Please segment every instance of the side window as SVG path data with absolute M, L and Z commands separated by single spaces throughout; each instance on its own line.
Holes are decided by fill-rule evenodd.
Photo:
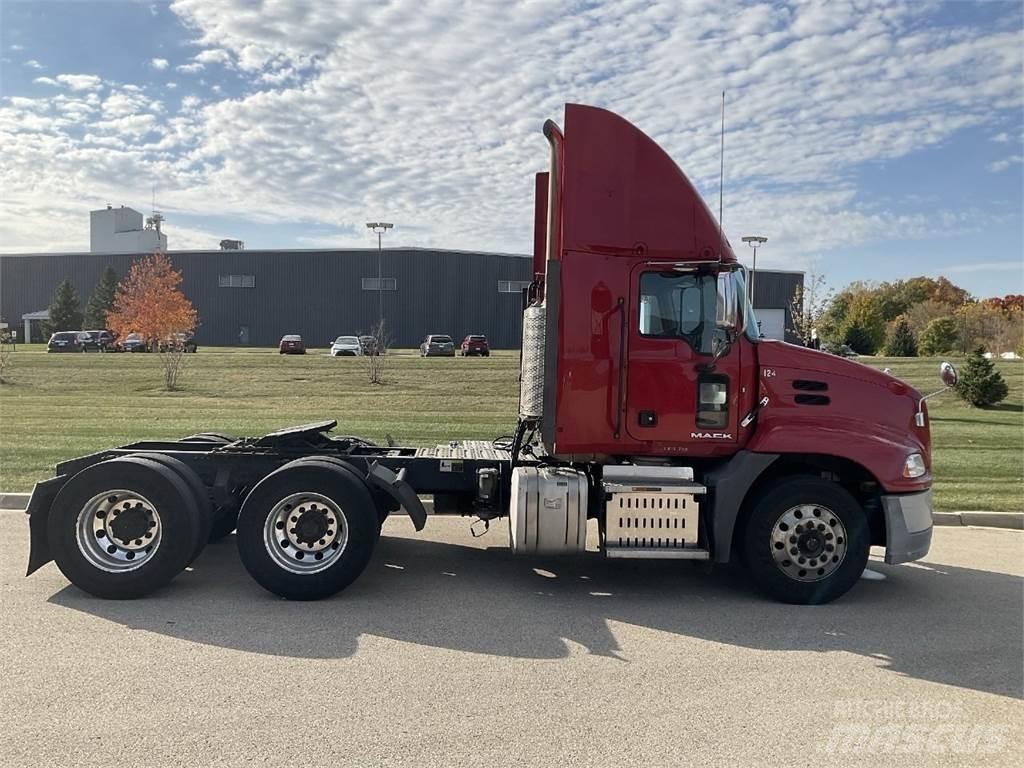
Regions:
M 690 273 L 672 272 L 646 272 L 640 276 L 639 329 L 641 335 L 665 338 L 680 338 L 686 340 L 696 352 L 710 355 L 716 326 L 716 315 L 718 304 L 718 286 L 715 276 Z

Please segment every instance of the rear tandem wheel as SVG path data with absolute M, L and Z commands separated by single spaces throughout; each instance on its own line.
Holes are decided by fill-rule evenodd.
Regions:
M 59 491 L 51 507 L 47 522 L 48 542 L 58 568 L 77 587 L 99 598 L 126 599 L 144 596 L 167 584 L 189 563 L 203 542 L 200 515 L 193 492 L 183 478 L 165 464 L 136 456 L 124 456 L 95 464 L 74 475 Z
M 377 507 L 366 484 L 354 471 L 327 457 L 308 457 L 288 463 L 262 479 L 248 495 L 239 514 L 236 538 L 241 559 L 248 572 L 261 586 L 279 596 L 294 600 L 311 600 L 327 597 L 345 588 L 360 575 L 369 561 L 379 536 Z

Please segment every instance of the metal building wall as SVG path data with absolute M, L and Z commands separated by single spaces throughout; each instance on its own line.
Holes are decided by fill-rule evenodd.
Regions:
M 275 346 L 285 333 L 300 333 L 310 346 L 326 347 L 337 335 L 369 331 L 377 320 L 377 291 L 362 291 L 361 278 L 377 276 L 377 249 L 347 250 L 269 251 L 265 250 L 172 252 L 168 255 L 183 275 L 182 290 L 197 308 L 201 323 L 196 333 L 197 343 L 209 346 L 238 345 L 240 327 L 248 327 L 250 346 Z M 498 280 L 530 281 L 531 259 L 525 256 L 412 248 L 383 250 L 382 275 L 397 279 L 397 291 L 384 291 L 384 314 L 396 347 L 416 347 L 427 333 L 448 333 L 457 341 L 469 333 L 484 333 L 495 348 L 518 348 L 521 340 L 521 294 L 497 292 Z M 69 277 L 84 305 L 108 264 L 123 278 L 136 255 L 78 253 L 0 255 L 0 319 L 20 329 L 22 314 L 47 308 L 59 282 Z M 788 307 L 796 286 L 802 284 L 802 273 L 759 271 L 755 279 L 755 307 L 787 308 L 787 329 L 792 327 Z M 255 288 L 219 288 L 220 275 L 253 275 Z
M 378 317 L 378 292 L 361 290 L 362 277 L 377 277 L 377 249 L 305 251 L 201 251 L 168 253 L 173 263 L 183 274 L 182 291 L 194 304 L 201 320 L 195 338 L 202 345 L 237 345 L 241 326 L 248 326 L 250 346 L 274 346 L 285 333 L 300 333 L 310 346 L 326 346 L 338 335 L 370 331 Z M 531 266 L 529 256 L 420 249 L 385 249 L 382 256 L 382 275 L 397 279 L 397 291 L 383 291 L 384 315 L 395 347 L 416 347 L 427 333 L 448 333 L 458 340 L 468 333 L 485 333 L 495 348 L 518 348 L 521 334 L 520 293 L 498 293 L 498 280 L 529 281 Z M 122 277 L 137 254 L 0 254 L 0 318 L 18 328 L 22 314 L 47 308 L 58 283 L 69 278 L 84 305 L 108 264 Z M 255 288 L 220 288 L 220 275 L 253 275 Z
M 800 272 L 778 271 L 758 271 L 754 277 L 754 287 L 753 304 L 755 311 L 759 308 L 773 308 L 785 310 L 785 316 L 786 342 L 800 343 L 792 331 L 793 326 L 791 302 L 797 288 L 803 286 L 804 278 L 804 273 Z

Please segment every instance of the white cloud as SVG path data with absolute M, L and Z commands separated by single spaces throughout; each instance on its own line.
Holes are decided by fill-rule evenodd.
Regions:
M 24 66 L 33 69 L 40 70 L 45 68 L 41 63 L 34 59 L 29 59 L 24 62 Z
M 169 60 L 162 58 L 153 58 L 150 62 L 150 66 L 154 69 L 159 71 L 166 70 L 169 66 Z
M 105 118 L 118 118 L 139 113 L 145 109 L 149 101 L 143 93 L 123 89 L 112 91 L 102 104 L 102 110 Z
M 24 50 L 24 46 L 19 44 L 13 44 L 9 46 L 9 50 L 17 52 L 17 51 L 21 51 Z
M 102 88 L 102 79 L 94 75 L 74 74 L 58 74 L 55 79 L 47 77 L 43 77 L 35 78 L 33 82 L 39 84 L 43 84 L 57 86 L 63 85 L 73 91 L 93 91 Z
M 1024 156 L 1017 154 L 1015 154 L 991 163 L 987 166 L 989 171 L 995 173 L 1004 171 L 1015 165 L 1018 165 L 1024 163 Z
M 986 220 L 980 211 L 944 211 L 935 205 L 910 215 L 896 202 L 865 199 L 858 185 L 858 169 L 942 145 L 967 127 L 998 135 L 1021 113 L 1022 37 L 1018 23 L 955 27 L 932 24 L 935 5 L 874 0 L 829 4 L 753 4 L 715 0 L 657 5 L 631 0 L 573 6 L 546 0 L 516 5 L 496 0 L 464 5 L 452 0 L 400 0 L 387 4 L 344 4 L 305 0 L 256 6 L 242 0 L 176 0 L 170 5 L 203 50 L 174 70 L 191 75 L 221 64 L 244 76 L 242 91 L 225 84 L 225 95 L 191 78 L 178 113 L 165 114 L 143 93 L 112 85 L 97 114 L 85 118 L 89 104 L 65 108 L 73 126 L 47 125 L 47 112 L 11 104 L 9 134 L 0 118 L 1 187 L 23 210 L 46 210 L 105 194 L 122 200 L 124 180 L 160 178 L 166 205 L 187 211 L 260 220 L 359 223 L 379 213 L 397 222 L 393 243 L 528 252 L 531 246 L 533 173 L 546 167 L 548 149 L 538 130 L 547 116 L 560 121 L 564 101 L 592 103 L 618 111 L 654 137 L 711 199 L 717 189 L 719 92 L 728 90 L 725 228 L 738 247 L 741 234 L 764 230 L 771 240 L 763 255 L 765 265 L 794 265 L 811 255 L 875 240 L 973 230 Z M 0 243 L 31 250 L 4 228 L 12 216 L 0 210 Z M 48 159 L 61 156 L 59 172 Z
M 227 51 L 220 49 L 206 49 L 193 57 L 193 61 L 203 64 L 212 64 L 210 63 L 227 64 L 231 62 L 231 56 Z

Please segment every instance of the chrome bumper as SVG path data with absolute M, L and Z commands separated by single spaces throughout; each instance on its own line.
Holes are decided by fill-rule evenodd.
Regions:
M 932 515 L 932 497 L 931 490 L 917 493 L 881 496 L 881 501 L 885 519 L 886 531 L 886 546 L 885 563 L 896 564 L 916 560 L 925 556 L 929 551 L 933 528 Z

